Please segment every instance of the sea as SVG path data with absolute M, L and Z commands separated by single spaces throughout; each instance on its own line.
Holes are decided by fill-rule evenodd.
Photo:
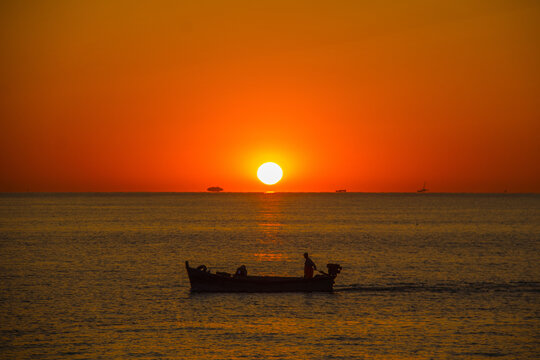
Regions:
M 503 194 L 237 193 L 26 193 L 22 194 L 0 194 L 0 359 L 505 359 L 540 359 L 540 194 Z M 212 271 L 232 272 L 244 263 L 249 274 L 303 276 L 303 253 L 307 251 L 319 270 L 326 270 L 326 263 L 339 263 L 342 267 L 333 293 L 191 293 L 184 261 L 193 266 L 204 264 Z

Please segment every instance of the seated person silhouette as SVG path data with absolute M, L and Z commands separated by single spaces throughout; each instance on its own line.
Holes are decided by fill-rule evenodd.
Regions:
M 243 276 L 243 277 L 247 276 L 247 269 L 245 265 L 241 265 L 236 271 L 235 276 Z

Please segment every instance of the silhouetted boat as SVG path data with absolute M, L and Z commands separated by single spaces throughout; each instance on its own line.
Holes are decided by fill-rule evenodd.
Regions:
M 337 192 L 335 193 L 344 193 L 348 191 L 345 189 L 340 189 L 335 191 Z
M 223 191 L 223 188 L 216 186 L 212 187 L 207 188 L 207 191 L 212 192 L 219 192 Z
M 417 190 L 418 193 L 426 192 L 430 190 L 426 188 L 426 183 L 424 182 L 422 189 Z
M 255 276 L 233 276 L 230 274 L 222 272 L 210 273 L 204 265 L 194 268 L 190 267 L 188 261 L 185 262 L 191 286 L 191 291 L 196 292 L 329 292 L 333 291 L 334 279 L 341 270 L 340 264 L 327 264 L 328 274 L 317 275 L 310 279 L 306 279 L 302 277 Z

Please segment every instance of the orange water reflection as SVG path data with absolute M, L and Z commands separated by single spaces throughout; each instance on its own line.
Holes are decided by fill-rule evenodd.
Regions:
M 281 196 L 263 196 L 259 198 L 258 217 L 258 225 L 260 232 L 260 236 L 257 238 L 259 242 L 265 244 L 272 243 L 274 244 L 279 243 L 279 234 L 283 226 L 282 219 Z
M 279 261 L 284 259 L 285 258 L 284 254 L 280 253 L 255 253 L 254 256 L 260 261 Z
M 259 198 L 258 215 L 258 228 L 257 241 L 258 245 L 253 254 L 258 261 L 281 261 L 285 258 L 281 251 L 281 243 L 280 234 L 283 229 L 283 218 L 281 198 L 278 193 L 271 196 L 264 195 Z

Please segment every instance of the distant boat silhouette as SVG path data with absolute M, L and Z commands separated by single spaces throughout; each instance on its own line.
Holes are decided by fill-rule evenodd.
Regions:
M 212 192 L 219 192 L 223 191 L 223 188 L 216 186 L 211 187 L 207 188 L 207 191 Z
M 422 189 L 417 190 L 418 193 L 421 193 L 429 191 L 430 190 L 426 188 L 426 183 L 424 182 Z
M 339 189 L 335 191 L 337 192 L 335 193 L 344 193 L 348 191 L 345 189 Z

